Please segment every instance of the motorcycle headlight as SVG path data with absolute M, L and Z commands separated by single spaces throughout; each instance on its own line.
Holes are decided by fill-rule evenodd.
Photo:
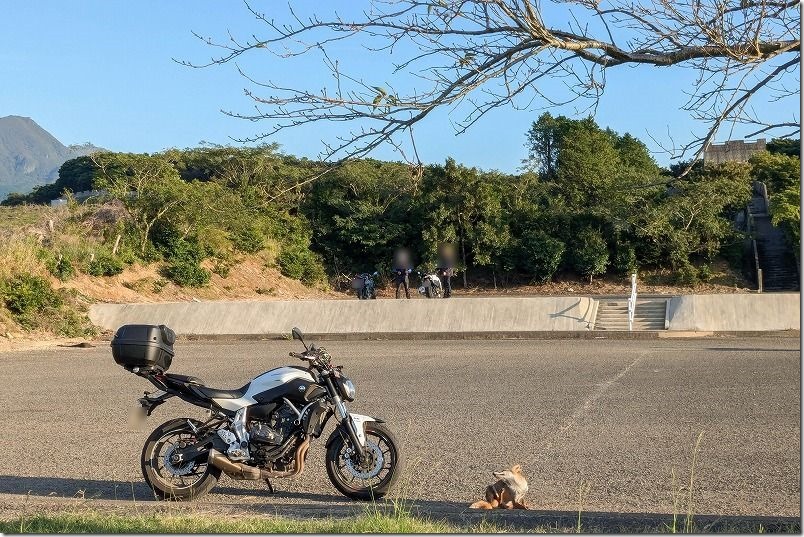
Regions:
M 355 387 L 352 381 L 345 377 L 341 377 L 340 382 L 340 390 L 341 394 L 345 400 L 350 402 L 354 401 L 355 395 Z

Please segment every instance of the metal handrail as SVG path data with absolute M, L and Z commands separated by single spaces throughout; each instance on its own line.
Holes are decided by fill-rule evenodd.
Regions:
M 633 323 L 635 312 L 637 296 L 637 276 L 635 272 L 631 276 L 631 294 L 628 300 L 628 313 L 629 331 L 633 331 Z
M 764 285 L 763 278 L 763 271 L 760 265 L 757 243 L 755 239 L 752 239 L 752 243 L 754 263 L 754 269 L 756 274 L 757 280 L 758 292 L 762 294 Z

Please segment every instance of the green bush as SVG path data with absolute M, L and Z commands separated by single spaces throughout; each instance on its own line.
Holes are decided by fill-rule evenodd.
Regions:
M 281 273 L 288 277 L 300 280 L 307 285 L 313 285 L 326 279 L 326 274 L 324 270 L 319 257 L 305 246 L 301 244 L 290 244 L 283 247 L 277 259 Z
M 198 262 L 188 258 L 179 258 L 171 261 L 163 268 L 162 273 L 164 276 L 178 285 L 185 287 L 201 287 L 205 285 L 209 282 L 211 276 L 210 272 L 199 265 Z
M 565 244 L 561 241 L 551 237 L 542 231 L 534 230 L 529 230 L 524 233 L 520 243 L 518 266 L 537 282 L 544 283 L 551 279 L 560 266 L 565 250 Z
M 591 282 L 593 276 L 604 273 L 609 262 L 609 252 L 605 241 L 600 232 L 593 229 L 583 229 L 576 237 L 573 244 L 572 261 L 573 267 L 578 273 L 589 277 Z
M 95 276 L 112 276 L 122 273 L 124 266 L 123 261 L 110 253 L 104 252 L 100 252 L 89 264 L 87 270 L 88 274 Z
M 75 269 L 72 262 L 68 258 L 61 254 L 59 257 L 48 257 L 45 262 L 46 267 L 48 268 L 49 272 L 62 281 L 66 281 L 75 274 Z
M 0 294 L 7 309 L 17 316 L 23 316 L 41 311 L 48 307 L 57 307 L 62 304 L 62 300 L 54 291 L 47 280 L 38 276 L 27 274 L 19 274 L 4 283 L 0 288 Z
M 252 225 L 241 227 L 230 235 L 230 239 L 235 248 L 239 251 L 247 253 L 256 253 L 264 248 L 265 240 L 265 236 L 259 229 Z
M 701 281 L 706 282 L 710 281 L 713 277 L 712 270 L 710 266 L 705 264 L 698 267 L 698 276 Z
M 69 308 L 64 308 L 55 312 L 51 319 L 51 329 L 58 334 L 65 337 L 91 337 L 97 335 L 98 330 L 90 322 L 86 314 Z
M 680 266 L 675 273 L 675 282 L 681 285 L 694 286 L 699 283 L 699 271 L 691 263 L 687 263 Z
M 621 245 L 617 247 L 612 265 L 616 272 L 623 274 L 629 274 L 634 272 L 638 267 L 637 258 L 635 250 L 631 245 Z

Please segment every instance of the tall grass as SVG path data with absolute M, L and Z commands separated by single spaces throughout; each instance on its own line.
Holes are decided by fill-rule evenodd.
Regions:
M 576 533 L 580 533 L 583 531 L 581 519 L 585 501 L 591 491 L 591 483 L 581 481 L 578 488 L 578 508 L 576 528 Z
M 671 468 L 671 493 L 673 506 L 672 523 L 668 529 L 672 533 L 677 533 L 681 531 L 685 533 L 694 533 L 696 530 L 694 523 L 694 489 L 698 456 L 705 431 L 702 430 L 698 435 L 692 451 L 692 457 L 690 465 L 688 482 L 686 487 L 679 485 L 676 477 L 675 468 Z M 685 500 L 683 524 L 679 528 L 679 511 L 682 500 Z

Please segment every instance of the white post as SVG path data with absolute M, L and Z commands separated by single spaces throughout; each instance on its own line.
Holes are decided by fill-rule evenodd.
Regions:
M 635 313 L 637 294 L 637 276 L 634 272 L 631 276 L 631 294 L 628 300 L 628 313 L 629 331 L 633 331 L 633 322 Z

